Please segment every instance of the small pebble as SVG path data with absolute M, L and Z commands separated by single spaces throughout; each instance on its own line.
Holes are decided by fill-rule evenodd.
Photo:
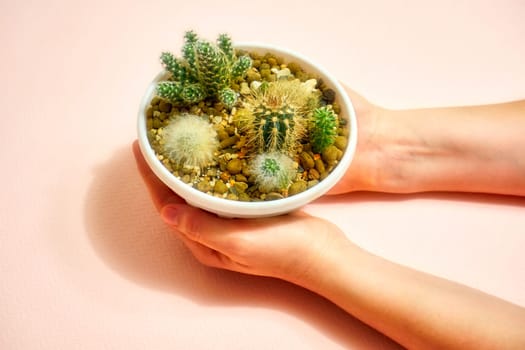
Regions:
M 211 186 L 209 182 L 210 181 L 205 180 L 201 180 L 197 185 L 197 189 L 202 192 L 207 192 L 211 190 Z
M 266 195 L 264 199 L 269 201 L 271 200 L 275 200 L 282 199 L 285 197 L 281 194 L 276 192 L 271 192 L 267 194 Z
M 347 145 L 347 137 L 343 136 L 337 136 L 335 140 L 334 145 L 335 146 L 340 150 L 343 151 L 346 149 Z
M 327 103 L 328 104 L 332 104 L 335 100 L 335 98 L 336 94 L 334 90 L 330 89 L 326 89 L 321 93 L 323 94 L 323 98 Z
M 220 143 L 219 147 L 222 149 L 229 147 L 233 145 L 238 141 L 239 137 L 236 135 L 229 137 L 222 140 Z
M 233 187 L 237 193 L 237 194 L 244 193 L 248 187 L 248 184 L 244 182 L 235 182 L 235 185 L 234 183 Z
M 238 200 L 238 196 L 236 194 L 232 193 L 228 193 L 227 197 L 226 198 L 230 200 Z
M 229 136 L 229 135 L 222 125 L 219 125 L 216 130 L 219 141 L 222 141 L 228 138 Z
M 317 171 L 321 174 L 325 173 L 326 171 L 325 166 L 322 160 L 320 159 L 316 159 L 315 162 L 315 167 Z
M 239 201 L 250 202 L 251 200 L 251 198 L 249 194 L 243 192 L 238 195 L 238 199 Z
M 293 74 L 296 75 L 297 72 L 301 71 L 301 67 L 296 63 L 294 62 L 290 62 L 288 65 L 288 67 Z
M 294 195 L 301 192 L 305 191 L 307 188 L 307 182 L 302 180 L 301 180 L 293 183 L 292 184 L 288 190 L 288 194 L 290 195 Z
M 333 164 L 338 158 L 339 152 L 341 152 L 338 148 L 333 145 L 329 145 L 331 146 L 326 147 L 324 151 L 322 153 L 322 157 L 325 162 L 329 164 Z
M 172 104 L 164 100 L 161 100 L 159 104 L 159 110 L 163 112 L 167 113 L 171 112 L 172 106 Z
M 227 164 L 226 168 L 231 175 L 234 175 L 240 173 L 242 170 L 242 162 L 240 159 L 236 158 L 231 160 L 227 163 Z
M 216 193 L 223 194 L 227 192 L 228 190 L 228 188 L 224 182 L 220 180 L 218 180 L 217 182 L 216 180 L 213 190 Z
M 235 181 L 240 182 L 246 182 L 248 181 L 246 177 L 247 176 L 245 176 L 241 174 L 237 174 L 236 176 L 235 174 Z
M 309 169 L 313 168 L 315 164 L 314 161 L 313 157 L 307 152 L 302 152 L 300 155 L 300 163 L 303 168 L 308 170 Z
M 309 170 L 308 175 L 308 179 L 311 180 L 318 180 L 320 177 L 320 173 L 314 168 L 313 168 Z
M 149 107 L 148 108 L 146 112 L 146 116 L 149 118 L 153 117 L 154 110 L 151 106 Z
M 251 94 L 251 90 L 247 82 L 242 82 L 240 88 L 240 93 L 243 95 L 247 95 Z

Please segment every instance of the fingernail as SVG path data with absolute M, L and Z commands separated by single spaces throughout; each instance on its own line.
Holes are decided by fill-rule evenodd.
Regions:
M 177 208 L 173 206 L 170 205 L 165 207 L 162 210 L 161 215 L 164 221 L 168 224 L 175 226 L 177 226 L 179 222 L 179 218 L 180 210 Z

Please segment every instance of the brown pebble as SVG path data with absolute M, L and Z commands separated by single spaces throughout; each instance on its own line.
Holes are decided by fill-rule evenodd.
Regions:
M 227 199 L 232 200 L 238 200 L 238 196 L 236 194 L 232 193 L 228 193 L 227 198 Z
M 313 180 L 318 180 L 320 177 L 320 173 L 314 168 L 313 168 L 309 170 L 308 175 L 308 179 Z
M 151 106 L 149 107 L 148 108 L 146 112 L 146 116 L 149 118 L 153 117 L 153 114 L 154 110 Z
M 305 181 L 300 180 L 293 183 L 292 184 L 288 190 L 288 194 L 290 195 L 294 195 L 304 191 L 307 189 L 307 182 Z
M 237 135 L 233 135 L 235 136 L 232 136 L 222 140 L 220 143 L 220 148 L 223 149 L 229 147 L 233 145 L 238 141 L 239 137 Z
M 162 127 L 162 121 L 157 118 L 154 118 L 152 122 L 152 125 L 154 129 L 158 129 Z
M 159 110 L 163 112 L 167 113 L 171 112 L 172 106 L 172 104 L 164 100 L 161 100 L 159 104 Z
M 241 193 L 238 195 L 238 199 L 239 201 L 250 202 L 251 200 L 251 198 L 249 194 L 245 193 Z
M 237 193 L 237 194 L 244 193 L 248 187 L 248 184 L 244 182 L 235 182 L 235 184 L 233 186 Z
M 302 167 L 307 170 L 313 168 L 315 164 L 313 157 L 307 152 L 302 152 L 300 155 L 300 162 Z
M 268 201 L 273 200 L 283 199 L 284 197 L 283 195 L 277 192 L 271 192 L 267 194 L 266 195 L 264 199 Z
M 228 190 L 228 188 L 224 182 L 220 180 L 217 180 L 215 183 L 213 190 L 216 193 L 223 194 L 227 192 Z
M 211 190 L 211 186 L 209 182 L 210 181 L 205 180 L 201 180 L 197 185 L 197 189 L 202 192 L 207 192 Z
M 219 141 L 222 141 L 228 138 L 230 136 L 221 124 L 220 126 L 216 128 L 217 134 Z
M 317 171 L 321 174 L 326 172 L 325 166 L 322 160 L 320 159 L 316 159 L 315 162 L 315 167 Z
M 343 151 L 346 149 L 347 145 L 347 138 L 344 136 L 337 136 L 334 142 L 334 146 L 336 146 L 339 150 Z
M 246 177 L 242 174 L 239 174 L 235 175 L 235 181 L 240 182 L 246 182 L 248 181 Z
M 230 174 L 234 175 L 240 173 L 242 169 L 242 162 L 240 159 L 236 158 L 231 160 L 227 163 L 227 164 L 226 168 Z
M 301 67 L 295 62 L 291 62 L 286 66 L 290 69 L 291 73 L 295 75 L 295 74 L 301 70 Z
M 338 158 L 339 152 L 342 152 L 333 145 L 329 145 L 331 146 L 326 147 L 324 151 L 322 153 L 322 157 L 325 162 L 329 164 L 333 164 Z
M 323 100 L 325 100 L 328 104 L 332 104 L 335 100 L 335 98 L 336 94 L 334 90 L 330 89 L 325 89 L 322 94 L 323 96 Z

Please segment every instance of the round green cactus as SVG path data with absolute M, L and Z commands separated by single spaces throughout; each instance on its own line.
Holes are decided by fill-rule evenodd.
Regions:
M 276 152 L 271 152 L 269 153 L 263 153 L 256 156 L 251 163 L 251 171 L 255 176 L 255 182 L 261 192 L 266 193 L 276 191 L 286 190 L 291 185 L 297 174 L 296 163 L 291 158 L 284 154 Z

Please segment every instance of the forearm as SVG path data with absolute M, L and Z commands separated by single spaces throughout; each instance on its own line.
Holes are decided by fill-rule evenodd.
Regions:
M 366 147 L 368 167 L 372 169 L 369 174 L 368 189 L 389 192 L 405 193 L 431 191 L 459 191 L 525 195 L 525 101 L 511 103 L 471 107 L 424 109 L 399 111 L 381 110 L 373 124 Z
M 419 349 L 525 349 L 525 309 L 467 287 L 390 262 L 366 252 L 349 242 L 345 246 L 341 246 L 329 257 L 325 256 L 318 275 L 305 283 L 304 286 L 326 297 L 350 313 L 408 348 Z

